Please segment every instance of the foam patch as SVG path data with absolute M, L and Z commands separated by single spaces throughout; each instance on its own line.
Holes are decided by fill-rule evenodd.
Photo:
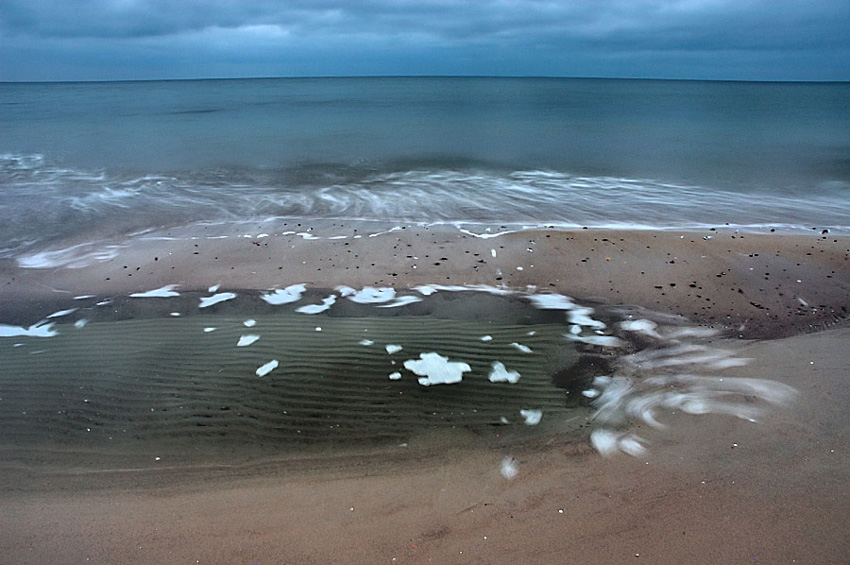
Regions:
M 208 297 L 200 297 L 200 303 L 199 308 L 207 308 L 219 303 L 234 299 L 237 295 L 231 292 L 226 292 L 224 293 L 218 293 Z
M 297 308 L 295 312 L 311 315 L 317 314 L 329 310 L 332 305 L 336 302 L 336 295 L 330 295 L 330 296 L 322 300 L 322 304 L 315 304 L 307 305 Z
M 171 284 L 152 290 L 130 294 L 130 297 L 137 298 L 166 298 L 179 296 L 180 294 L 174 290 L 179 285 Z
M 435 352 L 421 353 L 419 360 L 408 360 L 404 362 L 404 367 L 420 377 L 418 381 L 421 386 L 428 386 L 440 384 L 453 384 L 461 382 L 463 373 L 471 371 L 470 365 L 460 362 L 450 362 L 448 357 L 442 356 Z
M 58 333 L 54 328 L 54 323 L 41 323 L 26 328 L 18 326 L 13 326 L 4 324 L 0 324 L 0 337 L 17 337 L 21 336 L 34 337 L 52 337 L 58 335 Z
M 281 305 L 296 302 L 300 300 L 306 290 L 306 285 L 302 284 L 290 285 L 284 289 L 277 289 L 265 294 L 262 294 L 261 297 L 264 301 L 272 305 Z
M 505 382 L 514 384 L 520 381 L 520 373 L 514 370 L 508 371 L 504 364 L 498 361 L 493 361 L 492 368 L 488 378 L 490 382 L 497 383 L 501 383 Z
M 520 410 L 520 414 L 524 419 L 524 423 L 527 425 L 535 425 L 539 424 L 542 419 L 542 411 L 540 410 L 522 409 L 524 410 Z
M 271 360 L 258 368 L 255 372 L 257 376 L 262 377 L 268 374 L 279 366 L 279 360 Z
M 254 343 L 260 339 L 261 335 L 251 334 L 247 334 L 249 335 L 244 335 L 240 337 L 237 343 L 237 347 L 245 347 L 250 345 Z

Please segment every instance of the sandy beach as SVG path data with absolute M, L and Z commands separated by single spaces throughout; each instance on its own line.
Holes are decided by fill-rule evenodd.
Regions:
M 850 521 L 850 387 L 845 351 L 850 335 L 846 322 L 850 303 L 850 239 L 817 228 L 806 234 L 741 233 L 723 228 L 694 232 L 537 229 L 499 235 L 445 226 L 379 230 L 339 224 L 316 240 L 309 225 L 262 225 L 241 234 L 161 232 L 126 241 L 30 258 L 32 269 L 8 261 L 1 264 L 0 313 L 3 323 L 29 326 L 83 294 L 105 300 L 175 284 L 180 291 L 204 291 L 214 284 L 227 291 L 264 290 L 302 284 L 315 289 L 390 287 L 400 291 L 423 285 L 474 285 L 570 296 L 604 316 L 677 317 L 678 323 L 717 331 L 703 343 L 751 361 L 713 373 L 728 378 L 764 379 L 797 389 L 793 402 L 766 409 L 756 422 L 721 414 L 694 415 L 673 409 L 657 412 L 662 429 L 634 420 L 625 427 L 647 441 L 645 454 L 602 456 L 589 444 L 590 427 L 581 425 L 571 434 L 541 434 L 513 442 L 490 442 L 462 429 L 422 432 L 404 446 L 375 446 L 308 453 L 295 457 L 243 457 L 232 465 L 158 465 L 92 470 L 79 465 L 78 454 L 1 445 L 0 561 L 20 563 L 310 563 L 317 562 L 376 563 L 614 563 L 635 560 L 657 563 L 845 563 L 850 557 L 845 525 Z M 507 460 L 516 474 L 509 479 L 503 470 Z

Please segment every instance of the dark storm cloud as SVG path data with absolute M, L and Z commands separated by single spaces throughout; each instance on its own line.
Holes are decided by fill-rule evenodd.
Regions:
M 712 75 L 712 57 L 723 57 L 725 68 L 741 67 L 761 64 L 769 60 L 779 69 L 783 58 L 812 74 L 811 61 L 823 60 L 825 78 L 833 78 L 843 57 L 850 55 L 850 3 L 846 0 L 774 1 L 720 0 L 325 0 L 259 0 L 238 2 L 218 0 L 0 0 L 0 73 L 37 75 L 40 67 L 49 75 L 51 56 L 71 72 L 76 64 L 84 75 L 108 69 L 110 60 L 123 62 L 122 73 L 150 76 L 159 66 L 161 76 L 230 73 L 238 75 L 364 72 L 368 74 L 612 74 L 626 60 L 637 75 L 675 76 L 696 62 L 695 76 Z M 660 61 L 668 61 L 669 71 L 657 67 Z M 700 72 L 701 59 L 707 66 Z

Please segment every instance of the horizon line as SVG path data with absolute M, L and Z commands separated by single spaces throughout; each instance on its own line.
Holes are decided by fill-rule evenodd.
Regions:
M 186 82 L 256 80 L 305 80 L 328 79 L 475 79 L 520 79 L 543 80 L 618 80 L 651 81 L 707 82 L 730 83 L 819 84 L 850 84 L 850 79 L 842 80 L 760 79 L 687 78 L 677 77 L 634 77 L 628 76 L 616 77 L 612 76 L 548 75 L 508 75 L 472 74 L 468 75 L 442 74 L 376 74 L 374 75 L 299 75 L 277 76 L 213 77 L 103 79 L 25 80 L 12 81 L 0 80 L 0 84 L 74 84 L 160 82 Z

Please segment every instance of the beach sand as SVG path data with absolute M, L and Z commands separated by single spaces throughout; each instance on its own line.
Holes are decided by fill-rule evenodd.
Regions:
M 216 283 L 224 290 L 281 288 L 301 282 L 315 288 L 386 286 L 402 289 L 420 284 L 487 285 L 561 293 L 610 311 L 620 307 L 679 315 L 722 332 L 712 344 L 752 360 L 747 365 L 723 369 L 723 376 L 767 379 L 792 386 L 799 392 L 791 405 L 772 407 L 756 423 L 725 415 L 689 415 L 673 410 L 658 415 L 664 429 L 634 423 L 630 429 L 649 442 L 646 455 L 601 457 L 583 435 L 546 435 L 513 444 L 484 442 L 461 430 L 424 433 L 403 449 L 391 445 L 223 466 L 164 466 L 96 472 L 75 467 L 58 451 L 6 460 L 0 495 L 0 556 L 3 562 L 393 563 L 607 563 L 640 560 L 655 563 L 767 562 L 846 563 L 850 558 L 846 527 L 850 519 L 850 370 L 845 351 L 850 335 L 845 321 L 850 303 L 850 239 L 814 230 L 809 235 L 743 234 L 723 229 L 684 233 L 648 231 L 534 230 L 483 238 L 449 228 L 413 227 L 361 238 L 313 240 L 296 234 L 261 237 L 252 237 L 139 239 L 118 249 L 113 259 L 79 268 L 20 269 L 11 264 L 0 265 L 3 320 L 30 325 L 33 308 L 43 313 L 77 295 L 118 296 L 178 283 L 180 290 L 203 290 Z M 517 468 L 512 481 L 501 474 L 506 456 Z

